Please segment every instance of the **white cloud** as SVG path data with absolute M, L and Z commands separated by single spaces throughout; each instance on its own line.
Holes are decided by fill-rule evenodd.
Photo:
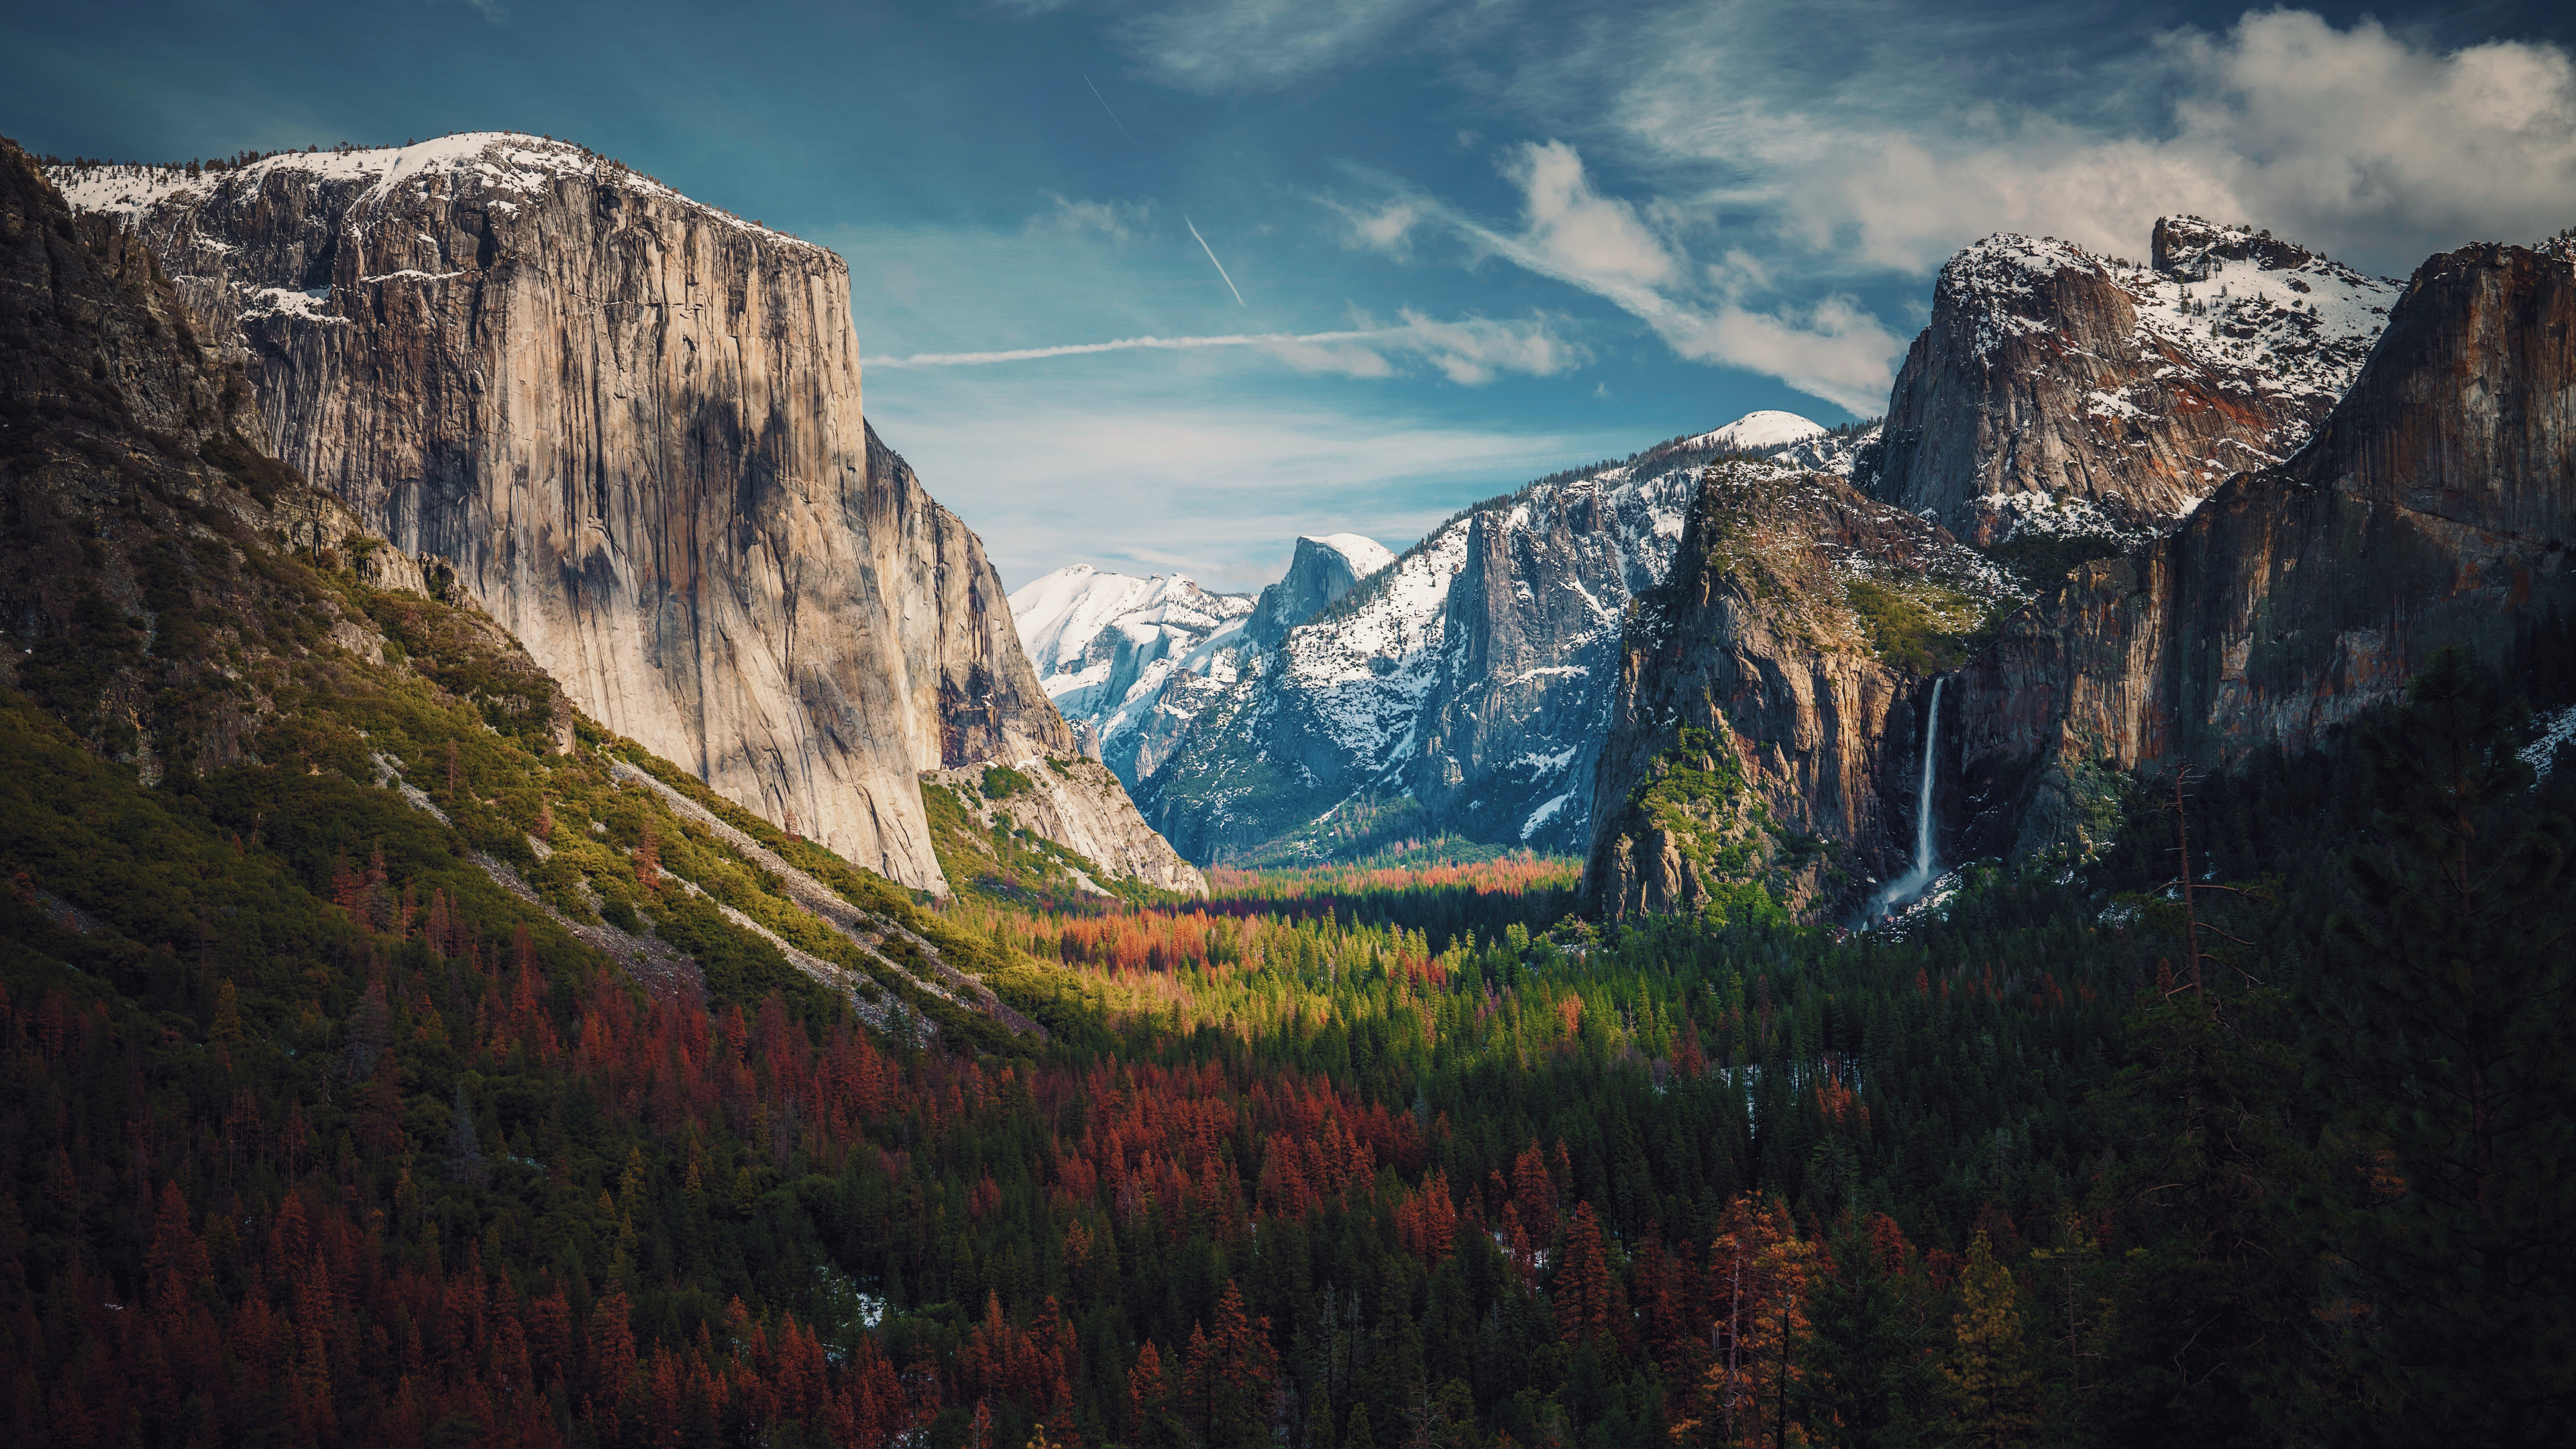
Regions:
M 1557 335 L 1547 317 L 1510 321 L 1474 317 L 1446 322 L 1405 309 L 1399 326 L 1380 326 L 1363 317 L 1360 326 L 1329 332 L 1130 337 L 1105 341 L 977 352 L 916 354 L 868 359 L 866 367 L 884 371 L 1008 364 L 1135 351 L 1196 352 L 1223 349 L 1255 349 L 1301 372 L 1370 378 L 1398 376 L 1397 358 L 1423 363 L 1462 385 L 1480 385 L 1503 373 L 1550 377 L 1588 362 L 1589 352 Z
M 2445 51 L 2363 20 L 2343 30 L 2306 11 L 2250 11 L 2224 33 L 2184 30 L 2092 55 L 2031 60 L 2037 82 L 1997 85 L 1998 101 L 1947 89 L 1922 54 L 1976 54 L 1971 35 L 1904 34 L 1853 55 L 1851 68 L 1834 78 L 1772 68 L 1771 40 L 1733 15 L 1692 9 L 1634 29 L 1623 46 L 1587 51 L 1540 85 L 1570 89 L 1586 68 L 1624 64 L 1605 134 L 1662 174 L 1706 177 L 1716 204 L 1752 217 L 1775 243 L 1832 267 L 1923 272 L 1975 237 L 2006 229 L 2066 237 L 2117 255 L 2142 256 L 2154 218 L 2181 210 L 2252 223 L 2373 268 L 2404 270 L 2428 253 L 2472 240 L 2536 238 L 2576 217 L 2576 67 L 2562 48 L 2504 41 Z
M 1557 273 L 1621 286 L 1650 287 L 1669 281 L 1675 270 L 1675 260 L 1625 201 L 1601 197 L 1591 187 L 1575 149 L 1558 141 L 1520 147 L 1506 160 L 1505 173 L 1523 187 L 1526 227 L 1519 244 L 1545 258 Z
M 1414 228 L 1422 219 L 1422 212 L 1407 199 L 1395 198 L 1374 209 L 1355 210 L 1327 200 L 1326 204 L 1341 213 L 1351 224 L 1344 244 L 1360 249 L 1378 251 L 1401 260 L 1409 258 L 1412 250 L 1411 239 Z
M 1120 28 L 1119 37 L 1159 80 L 1183 89 L 1210 92 L 1276 89 L 1346 62 L 1352 55 L 1382 50 L 1395 26 L 1426 6 L 1425 0 L 1185 0 L 1168 8 L 1133 19 Z
M 1741 305 L 1743 261 L 1698 278 L 1683 252 L 1656 235 L 1627 202 L 1598 194 L 1574 148 L 1554 141 L 1523 147 L 1506 161 L 1506 173 L 1523 187 L 1523 226 L 1517 234 L 1506 234 L 1434 199 L 1409 195 L 1404 203 L 1463 238 L 1475 253 L 1503 260 L 1602 297 L 1650 326 L 1669 348 L 1685 359 L 1739 367 L 1762 373 L 1856 413 L 1882 407 L 1903 342 L 1847 295 L 1762 310 Z
M 1051 191 L 1042 193 L 1052 204 L 1048 210 L 1033 214 L 1024 225 L 1024 232 L 1053 230 L 1074 233 L 1097 233 L 1121 244 L 1128 241 L 1151 220 L 1155 204 L 1150 200 L 1136 202 L 1071 199 Z

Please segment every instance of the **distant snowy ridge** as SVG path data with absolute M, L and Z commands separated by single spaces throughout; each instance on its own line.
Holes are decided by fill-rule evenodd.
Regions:
M 1668 569 L 1704 467 L 1720 458 L 1760 453 L 1787 470 L 1845 475 L 1875 427 L 1830 428 L 1794 414 L 1766 410 L 1617 459 L 1566 471 L 1460 510 L 1400 554 L 1354 533 L 1300 537 L 1288 574 L 1247 608 L 1239 598 L 1212 605 L 1187 580 L 1125 578 L 1077 565 L 1050 574 L 1012 595 L 1013 614 L 1039 675 L 1070 721 L 1094 731 L 1104 760 L 1130 782 L 1150 820 L 1192 858 L 1311 857 L 1366 836 L 1370 821 L 1399 820 L 1493 844 L 1579 850 L 1589 828 L 1592 778 L 1629 602 Z
M 1132 577 L 1077 564 L 1047 574 L 1009 595 L 1013 621 L 1040 682 L 1060 711 L 1123 781 L 1160 761 L 1153 742 L 1178 728 L 1161 713 L 1162 695 L 1177 671 L 1202 676 L 1230 670 L 1253 601 L 1243 596 L 1211 593 L 1184 575 Z

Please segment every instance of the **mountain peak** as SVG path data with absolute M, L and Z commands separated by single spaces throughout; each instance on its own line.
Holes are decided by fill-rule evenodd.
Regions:
M 1712 431 L 1687 440 L 1684 447 L 1748 451 L 1786 446 L 1819 436 L 1829 431 L 1825 426 L 1796 414 L 1780 410 L 1756 410 Z

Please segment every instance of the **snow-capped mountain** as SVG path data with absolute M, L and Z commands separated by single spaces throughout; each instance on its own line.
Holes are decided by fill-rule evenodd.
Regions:
M 1715 449 L 1759 451 L 1782 447 L 1817 437 L 1829 431 L 1826 427 L 1796 414 L 1777 410 L 1761 410 L 1749 414 L 1723 427 L 1686 441 L 1694 445 Z
M 1161 761 L 1161 747 L 1184 721 L 1168 720 L 1161 707 L 1165 686 L 1176 671 L 1226 669 L 1239 649 L 1255 601 L 1245 596 L 1209 592 L 1184 575 L 1137 577 L 1103 572 L 1078 563 L 1045 575 L 1010 595 L 1011 614 L 1040 682 L 1065 718 L 1123 781 L 1131 785 Z
M 1835 433 L 1790 414 L 1762 413 L 1707 433 L 1678 438 L 1623 461 L 1556 475 L 1458 513 L 1270 646 L 1244 650 L 1230 680 L 1213 670 L 1196 676 L 1190 723 L 1137 791 L 1141 809 L 1186 854 L 1203 861 L 1252 855 L 1317 856 L 1391 837 L 1451 833 L 1482 842 L 1569 852 L 1581 848 L 1590 822 L 1592 781 L 1629 600 L 1664 576 L 1704 465 L 1723 455 L 1802 448 L 1844 461 L 1866 433 Z M 1167 687 L 1163 708 L 1176 715 L 1182 706 Z
M 1854 480 L 1874 496 L 1918 511 L 1978 544 L 2003 543 L 2025 526 L 2142 539 L 2169 531 L 2230 475 L 2287 460 L 2346 391 L 2381 331 L 2401 289 L 2257 230 L 2176 216 L 2156 223 L 2148 266 L 2096 255 L 2070 242 L 2002 233 L 1963 249 L 1941 270 L 1930 323 L 1911 348 L 1894 388 L 1883 438 L 1853 469 Z

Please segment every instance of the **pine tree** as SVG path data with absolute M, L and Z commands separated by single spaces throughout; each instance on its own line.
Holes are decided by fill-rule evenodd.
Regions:
M 1953 1345 L 1941 1368 L 1952 1424 L 1960 1440 L 1987 1449 L 2005 1449 L 2030 1443 L 2037 1416 L 2038 1376 L 2030 1361 L 2011 1271 L 1995 1260 L 1988 1234 L 1980 1229 L 1973 1238 L 1958 1289 L 1958 1306 L 1953 1318 Z
M 2567 1047 L 2576 1017 L 2568 875 L 2569 822 L 2535 808 L 2531 767 L 2518 757 L 2523 716 L 2462 651 L 2444 650 L 2427 663 L 2392 722 L 2361 739 L 2380 847 L 2350 857 L 2354 904 L 2329 923 L 2354 967 L 2352 985 L 2315 1031 L 2317 1061 L 2345 1126 L 2377 1154 L 2377 1188 L 2352 1207 L 2319 1211 L 2332 1247 L 2351 1268 L 2351 1298 L 2362 1304 L 2350 1345 L 2372 1409 L 2342 1426 L 2351 1436 L 2414 1442 L 2433 1435 L 2486 1445 L 2563 1443 L 2576 1405 L 2576 1216 L 2576 1057 Z
M 1839 1424 L 1841 1443 L 1853 1449 L 1897 1449 L 1930 1441 L 1926 1423 L 1939 1381 L 1930 1357 L 1931 1317 L 1926 1301 L 1929 1288 L 1900 1229 L 1882 1213 L 1864 1223 L 1856 1213 L 1847 1213 L 1829 1242 L 1829 1270 L 1818 1274 L 1809 1294 L 1810 1332 L 1798 1351 L 1808 1373 L 1800 1397 L 1806 1422 Z

